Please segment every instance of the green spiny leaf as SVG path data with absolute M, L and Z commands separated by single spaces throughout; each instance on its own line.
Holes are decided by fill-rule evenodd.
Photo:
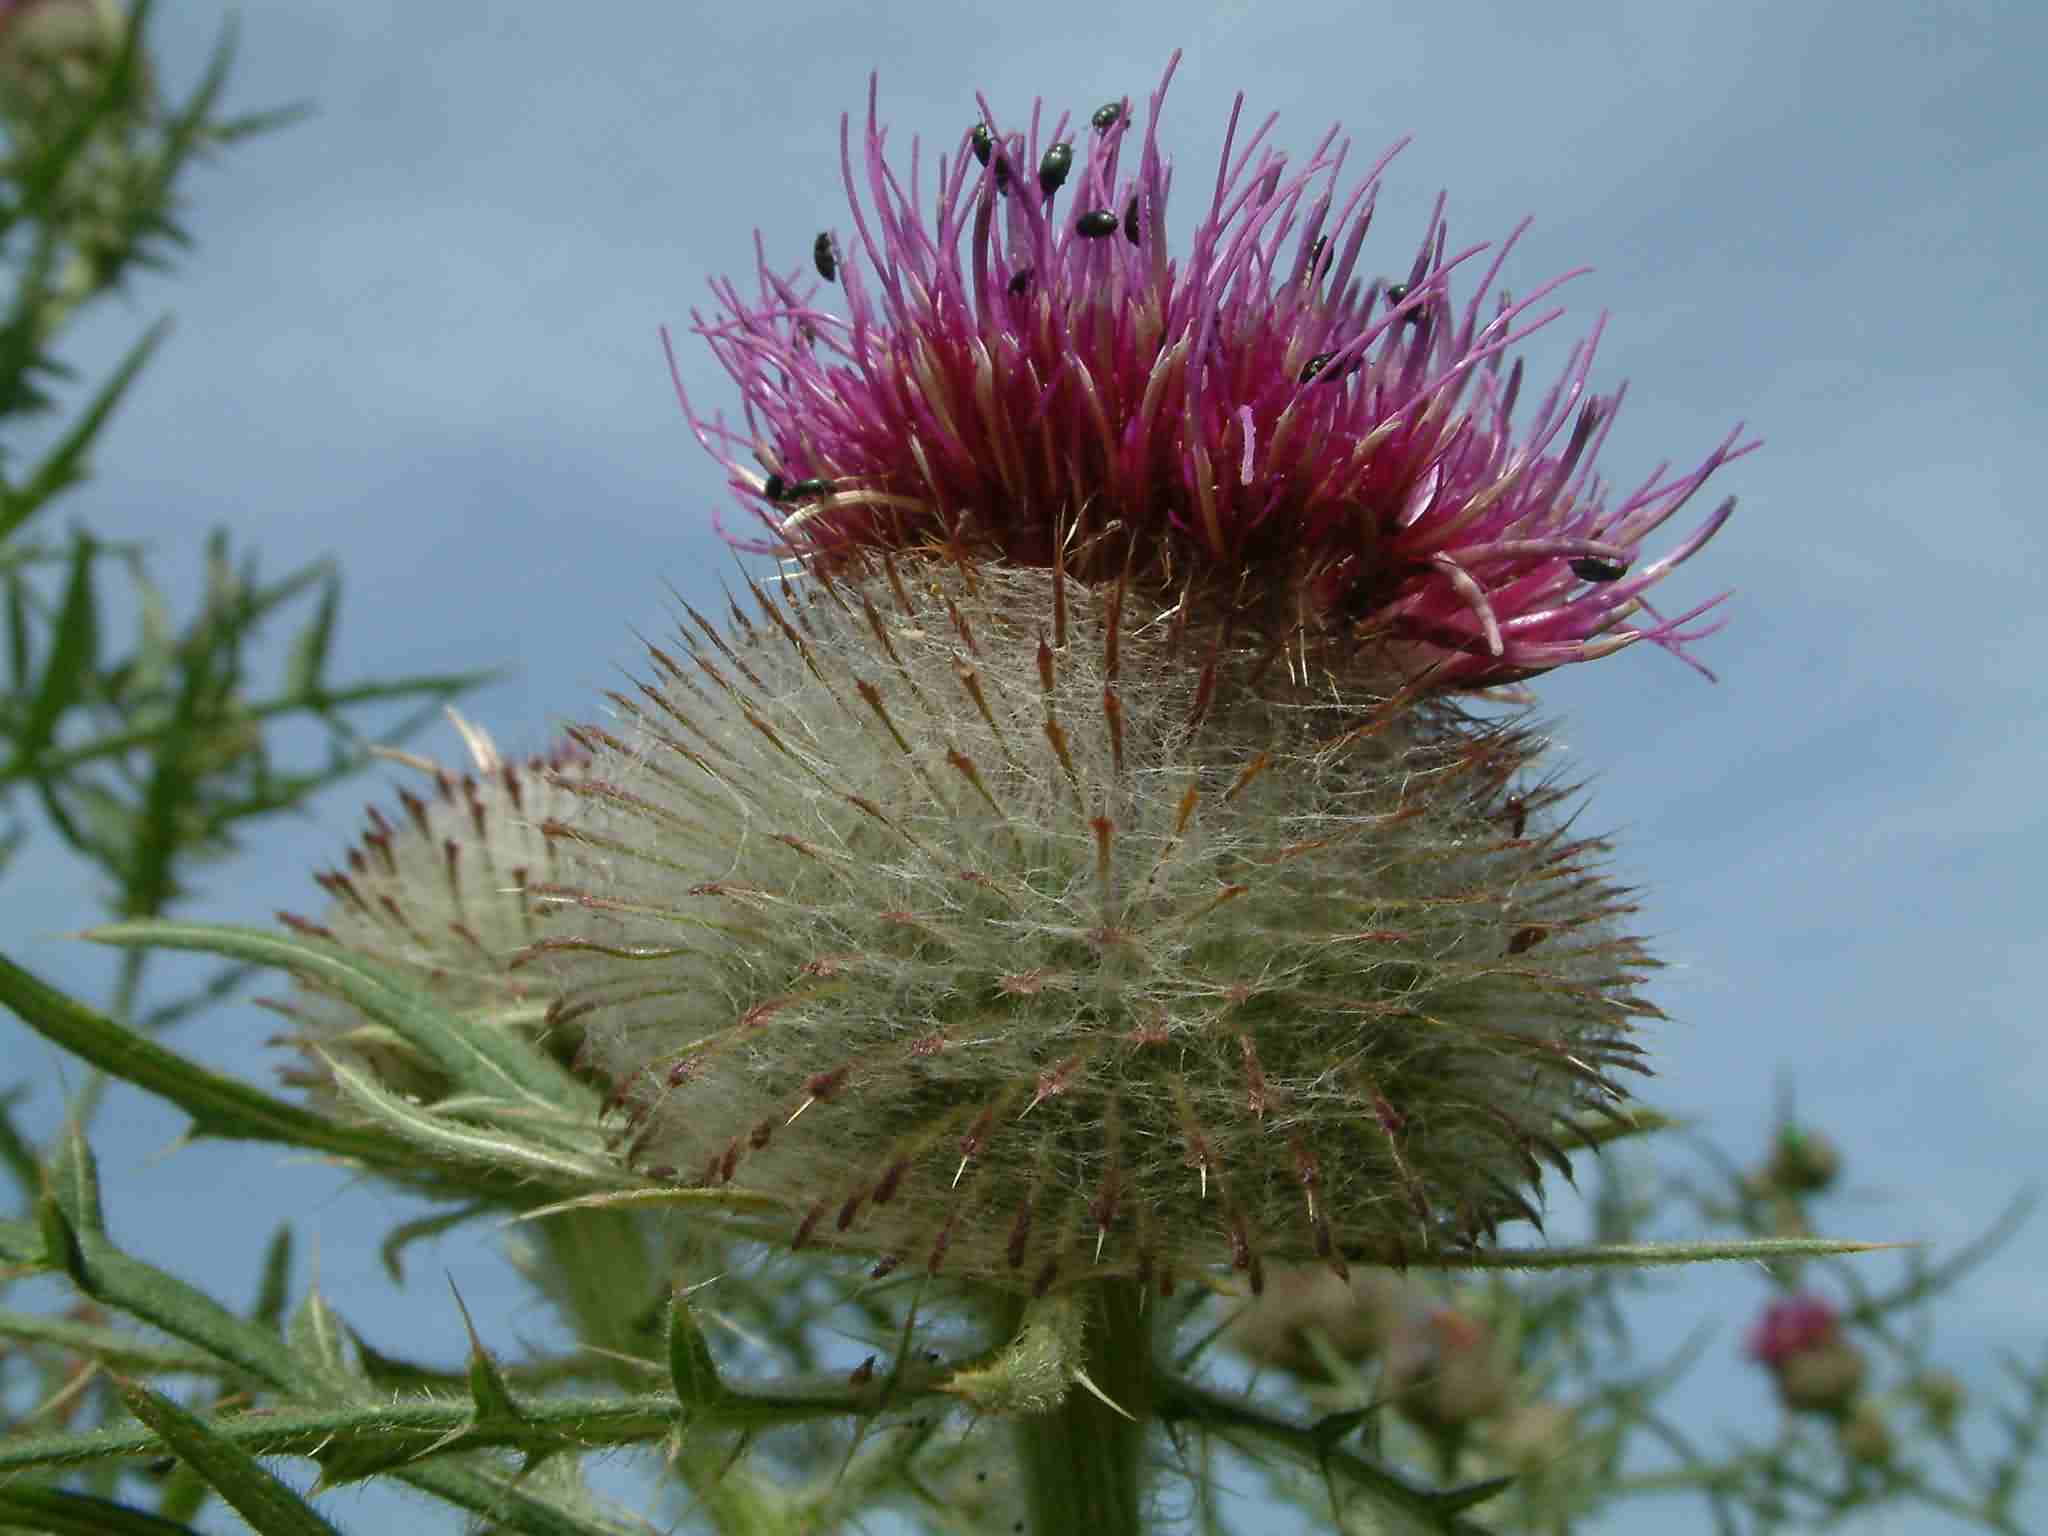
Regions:
M 220 1374 L 220 1362 L 201 1350 L 151 1343 L 132 1332 L 37 1314 L 0 1310 L 0 1338 L 39 1344 L 91 1358 L 116 1369 L 153 1375 L 174 1374 Z
M 501 1031 L 466 1029 L 461 1019 L 393 974 L 332 943 L 232 925 L 166 921 L 136 921 L 103 926 L 85 935 L 98 942 L 125 947 L 139 946 L 203 952 L 283 970 L 340 997 L 368 1017 L 391 1028 L 428 1056 L 460 1089 L 501 1096 L 508 1091 L 545 1105 L 582 1112 L 588 1109 L 589 1090 L 541 1052 Z
M 310 1369 L 331 1382 L 339 1383 L 349 1380 L 352 1374 L 347 1353 L 348 1329 L 323 1298 L 318 1288 L 310 1289 L 286 1328 L 286 1340 L 294 1355 Z
M 679 1290 L 673 1298 L 670 1309 L 668 1347 L 671 1381 L 676 1396 L 686 1413 L 720 1405 L 728 1395 L 709 1347 L 689 1305 L 686 1294 Z
M 1761 1261 L 1803 1257 L 1838 1256 L 1912 1248 L 1915 1244 L 1903 1242 L 1874 1242 L 1820 1238 L 1742 1239 L 1653 1243 L 1619 1243 L 1537 1249 L 1505 1248 L 1434 1254 L 1410 1260 L 1413 1267 L 1438 1269 L 1539 1270 L 1608 1267 L 1638 1269 L 1708 1262 Z
M 208 1422 L 138 1383 L 123 1383 L 122 1396 L 130 1411 L 197 1472 L 262 1536 L 340 1536 L 298 1493 L 261 1466 L 248 1452 L 215 1432 Z
M 417 1105 L 380 1087 L 368 1074 L 334 1058 L 324 1058 L 341 1097 L 384 1130 L 453 1167 L 475 1170 L 496 1182 L 514 1178 L 526 1180 L 536 1191 L 565 1188 L 580 1189 L 618 1183 L 620 1172 L 595 1159 L 575 1155 L 532 1139 L 529 1127 L 510 1128 L 518 1123 L 515 1113 L 500 1113 L 497 1126 L 486 1128 Z
M 14 746 L 18 762 L 33 765 L 54 738 L 62 716 L 87 696 L 98 661 L 98 633 L 97 600 L 92 580 L 97 544 L 82 532 L 76 538 L 63 601 L 55 620 L 53 642 Z
M 1568 1150 L 1578 1148 L 1598 1149 L 1615 1142 L 1684 1127 L 1688 1121 L 1642 1106 L 1627 1106 L 1618 1111 L 1619 1121 L 1590 1114 L 1559 1124 L 1556 1139 Z
M 41 1190 L 41 1174 L 40 1161 L 28 1140 L 22 1136 L 13 1121 L 13 1107 L 27 1095 L 26 1087 L 18 1086 L 0 1095 L 0 1164 L 4 1164 L 24 1194 L 33 1197 Z
M 0 1000 L 33 1030 L 104 1071 L 179 1106 L 194 1116 L 193 1134 L 235 1139 L 272 1141 L 335 1153 L 386 1168 L 417 1168 L 417 1154 L 403 1144 L 367 1131 L 341 1125 L 204 1068 L 68 997 L 0 955 Z
M 67 1269 L 86 1294 L 211 1354 L 226 1365 L 280 1389 L 317 1393 L 321 1384 L 300 1365 L 275 1333 L 231 1312 L 191 1285 L 121 1252 L 105 1239 L 78 1233 L 53 1195 L 45 1195 L 39 1205 L 40 1225 L 0 1220 L 0 1263 L 40 1264 Z
M 525 1425 L 527 1418 L 515 1401 L 495 1360 L 485 1348 L 459 1291 L 450 1276 L 449 1284 L 469 1338 L 468 1377 L 469 1389 L 478 1425 Z
M 387 1272 L 395 1284 L 404 1284 L 402 1261 L 403 1250 L 414 1242 L 439 1235 L 472 1218 L 485 1208 L 481 1203 L 474 1202 L 401 1224 L 388 1235 L 380 1246 L 380 1256 Z
M 45 1194 L 38 1203 L 38 1216 L 43 1238 L 42 1263 L 49 1267 L 62 1270 L 79 1290 L 88 1295 L 94 1294 L 83 1245 L 71 1220 L 54 1194 Z
M 284 688 L 288 694 L 315 700 L 323 691 L 338 607 L 340 590 L 338 579 L 329 570 L 324 581 L 315 614 L 293 644 L 285 675 Z
M 170 321 L 160 320 L 134 345 L 73 424 L 46 455 L 26 482 L 0 503 L 0 540 L 7 539 L 56 494 L 86 477 L 85 459 L 96 437 L 169 330 Z
M 258 1295 L 252 1314 L 255 1320 L 271 1328 L 277 1328 L 283 1318 L 288 1301 L 293 1247 L 292 1233 L 289 1224 L 280 1224 L 266 1249 Z

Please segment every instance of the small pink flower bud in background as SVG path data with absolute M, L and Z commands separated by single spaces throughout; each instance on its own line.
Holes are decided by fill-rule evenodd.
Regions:
M 1502 1411 L 1509 1403 L 1514 1383 L 1511 1366 L 1491 1328 L 1482 1320 L 1451 1306 L 1412 1311 L 1386 1342 L 1380 1392 L 1417 1425 L 1432 1431 L 1456 1430 Z
M 1847 1410 L 1861 1388 L 1867 1368 L 1862 1353 L 1841 1334 L 1838 1314 L 1826 1300 L 1807 1293 L 1775 1300 L 1752 1330 L 1748 1342 L 1749 1355 L 1772 1371 L 1782 1403 L 1790 1410 L 1839 1415 Z

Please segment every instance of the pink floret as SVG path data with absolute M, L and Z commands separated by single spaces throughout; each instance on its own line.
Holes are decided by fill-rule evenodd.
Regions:
M 1807 1293 L 1782 1298 L 1772 1303 L 1752 1329 L 1747 1340 L 1747 1351 L 1751 1358 L 1774 1369 L 1787 1360 L 1829 1343 L 1836 1334 L 1840 1323 L 1835 1309 L 1825 1300 Z

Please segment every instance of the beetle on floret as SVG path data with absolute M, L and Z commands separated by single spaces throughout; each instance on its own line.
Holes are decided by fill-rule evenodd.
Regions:
M 1617 562 L 1599 556 L 1585 555 L 1572 558 L 1569 562 L 1570 568 L 1577 577 L 1590 583 L 1599 584 L 1611 583 L 1620 579 L 1626 574 L 1628 567 L 1625 563 Z
M 1073 158 L 1073 151 L 1070 143 L 1056 143 L 1047 149 L 1041 161 L 1038 174 L 1040 187 L 1044 196 L 1050 199 L 1064 183 L 1068 176 Z

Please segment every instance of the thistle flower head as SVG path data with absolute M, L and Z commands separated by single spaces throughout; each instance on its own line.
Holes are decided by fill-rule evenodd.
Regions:
M 1440 695 L 1417 701 L 1277 665 L 1264 648 L 1188 632 L 1141 591 L 1063 582 L 1057 571 L 905 560 L 856 579 L 806 580 L 722 630 L 698 616 L 680 654 L 654 648 L 655 680 L 615 698 L 622 726 L 574 731 L 594 761 L 567 789 L 578 808 L 546 828 L 575 874 L 541 894 L 563 912 L 532 958 L 558 968 L 562 1024 L 585 1031 L 590 1064 L 608 1077 L 617 1154 L 652 1180 L 735 1190 L 777 1203 L 787 1239 L 1039 1292 L 1097 1274 L 1173 1278 L 1233 1266 L 1257 1290 L 1266 1261 L 1403 1261 L 1482 1240 L 1505 1221 L 1537 1217 L 1542 1161 L 1564 1168 L 1561 1121 L 1619 1099 L 1646 958 L 1619 925 L 1629 908 L 1600 871 L 1602 844 L 1569 834 L 1551 812 L 1564 789 L 1523 779 L 1539 743 L 1520 725 L 1476 721 Z
M 1379 178 L 1393 151 L 1347 184 L 1348 146 L 1333 128 L 1298 165 L 1267 145 L 1274 118 L 1242 134 L 1237 103 L 1213 186 L 1203 185 L 1184 251 L 1159 127 L 1173 64 L 1145 107 L 1112 102 L 1081 123 L 1034 106 L 1026 127 L 999 117 L 987 102 L 928 184 L 920 147 L 892 166 L 871 80 L 865 131 L 840 130 L 849 222 L 819 233 L 812 266 L 837 299 L 757 247 L 758 295 L 716 282 L 719 313 L 695 324 L 740 389 L 746 422 L 736 429 L 683 408 L 766 536 L 746 546 L 830 564 L 856 551 L 926 546 L 1040 566 L 1077 547 L 1082 580 L 1120 576 L 1218 608 L 1271 632 L 1363 629 L 1401 642 L 1438 687 L 1497 684 L 1649 639 L 1681 655 L 1708 603 L 1667 619 L 1648 607 L 1647 591 L 1723 525 L 1731 500 L 1661 558 L 1643 558 L 1643 542 L 1744 446 L 1733 432 L 1694 468 L 1611 497 L 1593 468 L 1622 397 L 1588 392 L 1598 325 L 1528 413 L 1517 343 L 1562 312 L 1549 302 L 1562 277 L 1514 299 L 1495 287 L 1511 247 L 1451 246 L 1440 201 L 1412 257 L 1384 276 L 1366 249 Z

